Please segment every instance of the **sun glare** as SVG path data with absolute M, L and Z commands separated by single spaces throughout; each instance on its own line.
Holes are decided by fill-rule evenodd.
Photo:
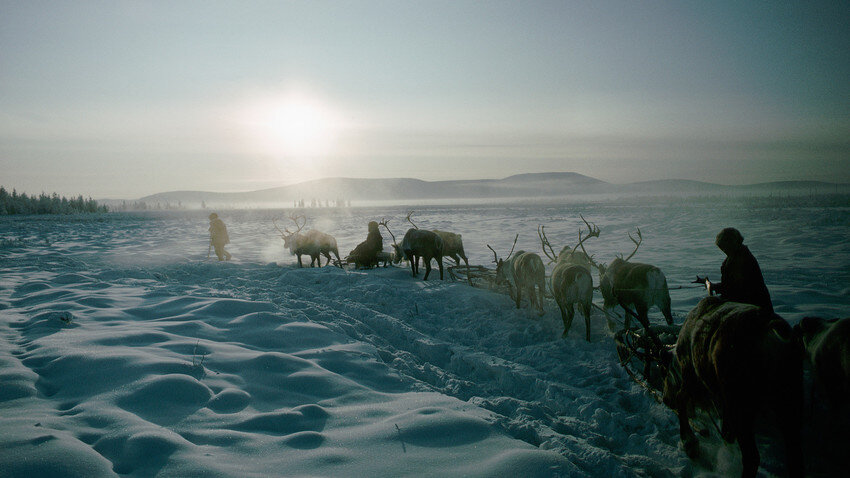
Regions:
M 333 146 L 339 127 L 337 116 L 331 108 L 316 98 L 303 94 L 291 94 L 282 97 L 259 101 L 249 111 L 245 122 L 262 153 L 284 160 L 297 162 L 307 160 L 313 160 L 326 156 L 332 152 Z

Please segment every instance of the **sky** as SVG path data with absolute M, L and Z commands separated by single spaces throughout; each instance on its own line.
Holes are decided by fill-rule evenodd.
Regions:
M 326 177 L 412 177 L 427 180 L 499 178 L 527 172 L 572 171 L 615 183 L 660 179 L 694 179 L 731 185 L 780 180 L 850 181 L 850 2 L 628 1 L 127 1 L 0 1 L 0 185 L 16 190 L 130 199 L 172 190 L 251 191 Z

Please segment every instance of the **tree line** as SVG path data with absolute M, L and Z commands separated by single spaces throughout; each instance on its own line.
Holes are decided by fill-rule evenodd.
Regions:
M 69 199 L 56 193 L 49 195 L 43 192 L 39 196 L 23 193 L 19 194 L 13 189 L 11 195 L 4 187 L 0 186 L 0 215 L 29 214 L 63 214 L 108 212 L 108 206 L 100 205 L 93 198 L 84 199 L 82 195 Z

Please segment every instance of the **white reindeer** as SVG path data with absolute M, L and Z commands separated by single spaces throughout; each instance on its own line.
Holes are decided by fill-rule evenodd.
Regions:
M 592 226 L 582 217 L 589 230 L 589 234 L 583 238 L 579 230 L 579 242 L 571 251 L 568 246 L 563 247 L 558 255 L 555 254 L 545 234 L 544 226 L 538 227 L 538 234 L 541 241 L 544 254 L 555 264 L 550 281 L 550 286 L 555 300 L 559 308 L 564 326 L 562 337 L 566 337 L 571 326 L 574 316 L 574 305 L 578 306 L 585 319 L 586 339 L 590 343 L 590 321 L 593 291 L 592 277 L 590 273 L 591 259 L 584 248 L 583 244 L 589 237 L 599 237 L 599 229 L 594 225 Z M 582 247 L 582 253 L 577 252 L 578 247 Z
M 508 283 L 510 297 L 516 302 L 516 307 L 520 308 L 523 290 L 528 293 L 530 306 L 538 309 L 540 315 L 544 314 L 543 303 L 543 294 L 545 287 L 545 267 L 540 256 L 535 253 L 520 250 L 513 254 L 513 247 L 506 260 L 499 259 L 494 249 L 488 245 L 494 255 L 494 261 L 497 265 L 496 274 L 497 283 Z
M 306 224 L 306 216 L 298 216 L 290 214 L 289 218 L 294 221 L 297 227 L 296 231 L 292 232 L 287 228 L 283 232 L 277 225 L 276 220 L 273 220 L 275 226 L 284 242 L 284 247 L 289 248 L 291 254 L 297 256 L 299 267 L 303 267 L 301 255 L 309 255 L 311 258 L 311 267 L 315 267 L 316 260 L 321 268 L 321 262 L 320 255 L 324 255 L 327 259 L 326 265 L 331 262 L 331 252 L 335 255 L 338 263 L 340 260 L 337 243 L 334 237 L 314 229 L 303 233 L 301 231 Z

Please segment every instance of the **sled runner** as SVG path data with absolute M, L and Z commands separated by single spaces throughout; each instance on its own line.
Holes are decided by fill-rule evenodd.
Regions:
M 657 402 L 662 403 L 663 382 L 665 370 L 662 366 L 662 356 L 673 349 L 676 343 L 681 326 L 673 325 L 654 325 L 649 328 L 658 338 L 660 346 L 656 344 L 642 328 L 632 329 L 623 329 L 616 333 L 614 338 L 620 363 L 632 379 L 644 388 Z

